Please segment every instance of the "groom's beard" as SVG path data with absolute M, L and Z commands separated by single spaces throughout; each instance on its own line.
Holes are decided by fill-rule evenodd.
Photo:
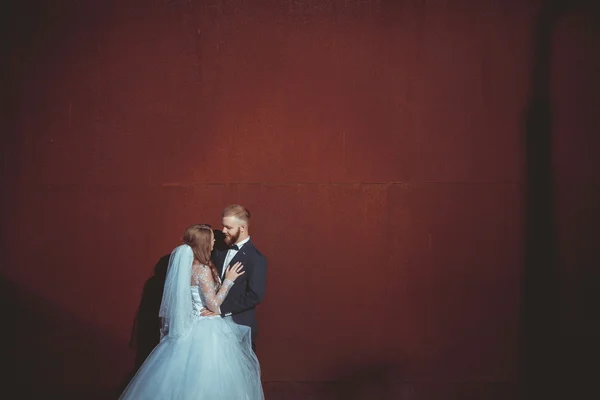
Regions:
M 225 235 L 224 240 L 227 245 L 227 246 L 231 246 L 232 244 L 236 243 L 239 238 L 240 234 L 240 228 L 238 228 L 238 230 L 233 235 L 227 234 Z

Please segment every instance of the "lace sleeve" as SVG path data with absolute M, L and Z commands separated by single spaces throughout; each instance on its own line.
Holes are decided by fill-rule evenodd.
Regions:
M 202 265 L 198 267 L 193 276 L 194 283 L 198 285 L 206 303 L 206 307 L 211 311 L 220 314 L 220 307 L 234 283 L 232 280 L 225 279 L 222 285 L 217 289 L 217 285 L 214 281 L 209 267 Z

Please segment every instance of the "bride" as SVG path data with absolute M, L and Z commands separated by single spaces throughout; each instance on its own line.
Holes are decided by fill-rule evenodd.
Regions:
M 172 400 L 227 399 L 264 400 L 261 383 L 259 363 L 251 347 L 250 328 L 233 322 L 230 317 L 210 316 L 204 317 L 199 314 L 204 307 L 220 315 L 219 308 L 238 276 L 243 274 L 242 265 L 238 263 L 227 269 L 222 284 L 210 259 L 210 254 L 214 245 L 214 235 L 209 225 L 193 225 L 184 232 L 182 244 L 171 253 L 159 315 L 161 319 L 161 341 L 150 354 L 119 398 L 140 400 L 149 399 Z

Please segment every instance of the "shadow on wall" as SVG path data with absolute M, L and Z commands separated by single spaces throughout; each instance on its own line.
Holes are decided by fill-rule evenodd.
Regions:
M 518 395 L 518 389 L 516 384 L 512 382 L 434 382 L 430 381 L 414 382 L 403 380 L 402 366 L 383 362 L 362 366 L 358 368 L 332 382 L 264 382 L 265 397 L 270 400 L 370 400 L 374 399 L 389 400 L 429 400 L 450 399 L 505 400 L 516 399 Z
M 0 375 L 2 397 L 13 399 L 47 398 L 100 400 L 115 398 L 111 387 L 101 386 L 99 376 L 109 376 L 121 360 L 110 357 L 120 352 L 118 342 L 110 339 L 110 335 L 88 322 L 83 321 L 5 278 L 0 276 L 0 310 L 3 321 L 0 336 L 2 347 L 0 360 L 2 371 Z
M 550 394 L 544 390 L 543 379 L 553 380 L 555 361 L 549 353 L 550 348 L 555 342 L 556 330 L 551 327 L 558 322 L 558 279 L 559 269 L 557 261 L 554 219 L 554 203 L 553 172 L 551 166 L 551 107 L 549 93 L 550 65 L 553 33 L 560 17 L 564 11 L 563 0 L 546 0 L 542 6 L 537 22 L 534 27 L 534 54 L 532 76 L 532 92 L 525 118 L 525 157 L 526 163 L 524 271 L 522 291 L 520 366 L 520 380 L 523 384 L 523 398 L 540 397 L 545 398 Z
M 572 12 L 587 12 L 592 2 L 584 0 L 545 0 L 534 28 L 534 54 L 532 76 L 532 91 L 525 122 L 526 188 L 525 252 L 521 318 L 520 379 L 524 388 L 522 395 L 523 399 L 582 398 L 590 391 L 584 387 L 592 384 L 593 380 L 584 383 L 580 376 L 587 376 L 590 366 L 568 354 L 571 346 L 561 335 L 560 308 L 566 306 L 566 301 L 560 297 L 562 269 L 558 258 L 555 221 L 555 201 L 554 172 L 552 168 L 552 123 L 553 119 L 550 95 L 550 82 L 553 39 L 558 23 Z M 569 282 L 583 288 L 587 285 L 583 282 Z M 587 346 L 592 347 L 591 340 L 587 340 Z
M 342 378 L 337 384 L 331 398 L 338 400 L 394 399 L 409 399 L 406 393 L 402 393 L 403 386 L 398 384 L 401 374 L 398 366 L 382 363 L 359 368 Z
M 166 254 L 160 258 L 154 268 L 152 276 L 145 282 L 139 306 L 134 321 L 129 346 L 136 350 L 134 369 L 137 370 L 160 340 L 160 326 L 159 313 L 169 260 L 171 254 Z
M 335 381 L 327 382 L 263 382 L 265 397 L 270 400 L 303 400 L 307 399 L 314 400 L 359 400 L 382 399 L 396 399 L 409 400 L 415 397 L 401 396 L 406 385 L 399 384 L 395 380 L 398 374 L 397 369 L 393 366 L 382 363 L 357 368 L 345 375 L 338 377 Z M 347 365 L 342 367 L 346 369 Z

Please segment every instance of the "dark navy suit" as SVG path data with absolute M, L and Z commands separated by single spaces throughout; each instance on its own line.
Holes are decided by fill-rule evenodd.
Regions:
M 226 298 L 220 306 L 222 317 L 231 315 L 234 322 L 241 325 L 250 326 L 252 334 L 252 343 L 254 348 L 255 339 L 258 334 L 258 328 L 255 313 L 255 308 L 263 299 L 265 295 L 267 266 L 267 260 L 265 256 L 261 254 L 251 241 L 247 241 L 241 248 L 228 264 L 232 265 L 239 261 L 243 264 L 243 270 L 245 273 L 238 277 Z M 212 255 L 212 260 L 220 276 L 223 276 L 224 262 L 227 255 L 228 249 L 221 250 L 215 249 Z

